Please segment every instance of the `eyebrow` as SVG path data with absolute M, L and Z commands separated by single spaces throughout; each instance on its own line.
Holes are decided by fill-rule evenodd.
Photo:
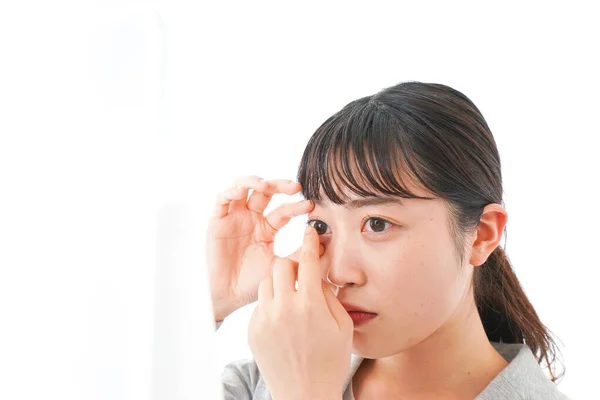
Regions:
M 385 197 L 370 197 L 352 200 L 348 202 L 343 204 L 346 208 L 351 209 L 355 209 L 366 206 L 375 205 L 386 205 L 390 204 L 395 205 L 399 205 L 403 207 L 407 207 L 406 206 L 399 197 L 389 197 L 383 196 Z M 313 200 L 314 204 L 319 206 L 323 206 L 323 201 Z

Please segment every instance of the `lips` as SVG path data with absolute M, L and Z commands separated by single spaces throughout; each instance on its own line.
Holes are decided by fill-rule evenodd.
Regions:
M 373 314 L 377 314 L 373 312 L 365 309 L 359 306 L 349 303 L 341 302 L 342 305 L 346 310 L 348 312 L 364 313 L 369 314 Z
M 374 313 L 364 308 L 354 304 L 345 302 L 341 302 L 342 305 L 352 319 L 355 329 L 358 329 L 358 327 L 367 323 L 371 321 L 377 317 L 377 313 Z
M 371 313 L 365 313 L 361 312 L 349 311 L 348 314 L 352 320 L 353 322 L 354 328 L 357 328 L 371 321 L 377 317 L 377 314 Z

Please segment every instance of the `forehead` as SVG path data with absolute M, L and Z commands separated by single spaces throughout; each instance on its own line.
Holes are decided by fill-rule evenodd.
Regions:
M 329 198 L 321 186 L 319 193 L 320 200 L 312 199 L 317 207 L 322 207 L 337 206 L 352 210 L 362 207 L 369 206 L 386 206 L 404 208 L 409 207 L 417 202 L 422 203 L 426 199 L 416 199 L 403 197 L 382 193 L 376 193 L 370 196 L 360 196 L 347 188 L 341 188 L 338 186 L 337 192 L 342 199 L 347 199 L 342 205 L 334 204 Z M 415 184 L 410 180 L 404 179 L 405 188 L 413 194 L 422 197 L 429 197 L 433 200 L 438 198 L 434 195 Z

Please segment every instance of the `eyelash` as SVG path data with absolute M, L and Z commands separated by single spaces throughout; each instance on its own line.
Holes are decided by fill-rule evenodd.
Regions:
M 390 225 L 390 227 L 395 227 L 393 226 L 397 225 L 383 218 L 376 216 L 371 215 L 367 215 L 367 216 L 363 221 L 362 226 L 364 227 L 368 221 L 372 219 L 376 219 L 381 221 Z M 315 218 L 311 218 L 313 219 L 309 219 L 306 223 L 306 225 L 310 225 L 312 221 L 313 222 L 317 221 L 322 222 L 326 225 L 328 224 L 324 223 L 321 219 Z M 372 232 L 378 234 L 383 234 L 388 231 L 386 230 L 385 230 L 381 232 Z

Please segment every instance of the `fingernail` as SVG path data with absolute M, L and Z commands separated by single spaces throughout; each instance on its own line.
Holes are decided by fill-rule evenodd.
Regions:
M 308 225 L 305 230 L 305 235 L 306 235 L 310 234 L 312 227 L 309 225 Z

